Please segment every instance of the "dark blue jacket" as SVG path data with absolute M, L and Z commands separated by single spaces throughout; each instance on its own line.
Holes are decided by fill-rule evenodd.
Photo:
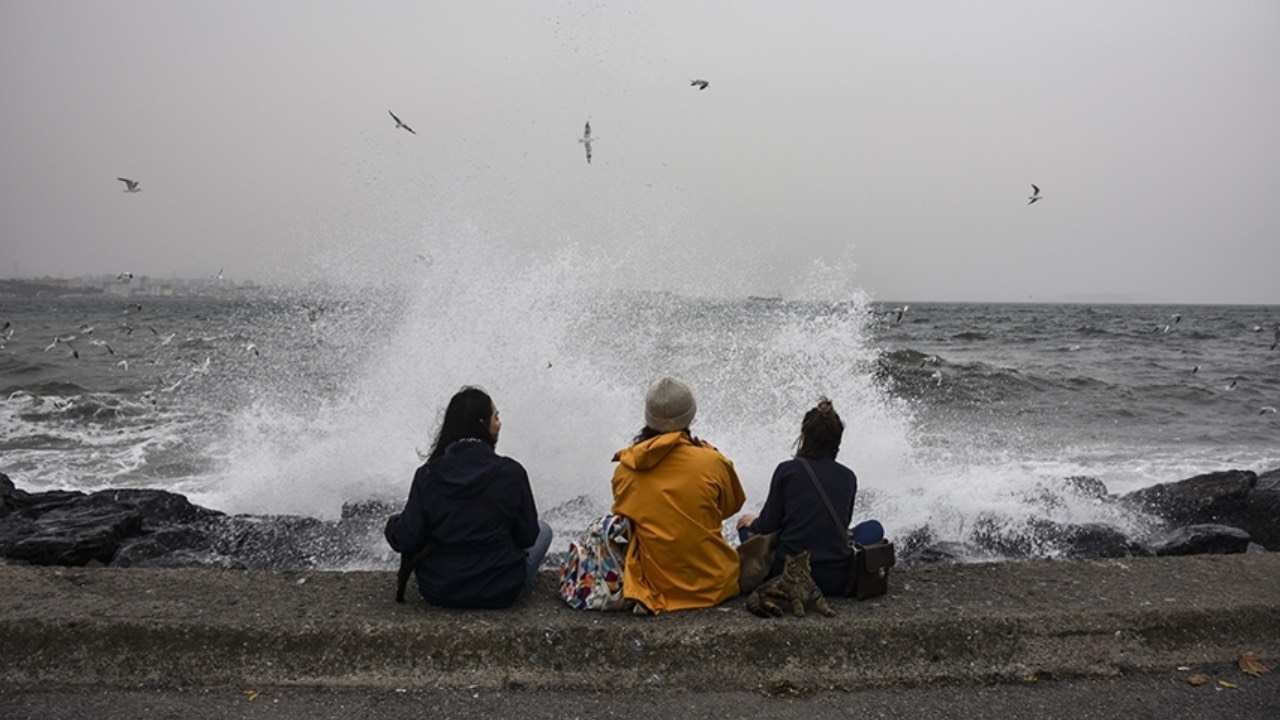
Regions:
M 417 469 L 403 513 L 389 518 L 384 535 L 394 551 L 415 553 L 432 541 L 433 549 L 414 567 L 421 595 L 432 604 L 457 607 L 497 608 L 510 606 L 522 593 L 526 577 L 526 548 L 533 545 L 538 535 L 538 517 L 527 473 L 517 461 L 496 454 L 491 444 L 478 441 L 458 441 L 449 446 L 441 457 Z
M 809 550 L 813 577 L 826 595 L 842 595 L 852 549 L 848 546 L 847 529 L 850 525 L 857 488 L 857 478 L 853 471 L 832 459 L 806 458 L 834 507 L 841 524 L 837 525 L 804 466 L 796 458 L 782 462 L 775 469 L 765 503 L 758 517 L 750 526 L 752 533 L 769 533 L 781 530 L 776 558 L 770 577 L 780 574 L 786 556 Z

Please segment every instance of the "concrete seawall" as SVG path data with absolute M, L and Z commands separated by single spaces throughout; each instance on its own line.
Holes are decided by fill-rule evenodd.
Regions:
M 574 611 L 559 600 L 549 573 L 516 607 L 501 611 L 459 611 L 428 607 L 412 589 L 407 604 L 395 604 L 393 572 L 273 572 L 0 566 L 0 682 L 10 686 L 67 685 L 180 687 L 247 684 L 367 688 L 747 689 L 783 682 L 799 687 L 858 686 L 960 680 L 1021 680 L 1034 676 L 1110 676 L 1130 670 L 1168 670 L 1183 665 L 1232 663 L 1248 649 L 1274 664 L 1280 653 L 1280 552 L 1239 555 L 911 567 L 894 570 L 888 596 L 870 601 L 835 600 L 836 617 L 760 619 L 747 613 L 740 598 L 716 608 L 649 617 Z

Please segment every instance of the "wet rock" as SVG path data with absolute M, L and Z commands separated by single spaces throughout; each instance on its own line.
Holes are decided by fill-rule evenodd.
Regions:
M 111 564 L 121 567 L 193 567 L 208 566 L 219 567 L 236 566 L 234 562 L 204 562 L 220 556 L 210 550 L 212 536 L 221 524 L 220 520 L 210 520 L 187 525 L 172 525 L 156 529 L 123 541 Z
M 948 564 L 973 560 L 981 554 L 974 548 L 959 542 L 941 541 L 914 548 L 913 553 L 907 558 L 900 560 L 901 564 L 906 565 Z
M 1063 556 L 1070 558 L 1097 558 L 1140 557 L 1152 555 L 1152 551 L 1142 544 L 1131 539 L 1115 527 L 1099 523 L 1064 526 L 1060 542 Z
M 1217 524 L 1240 528 L 1249 534 L 1253 540 L 1269 550 L 1280 550 L 1280 524 L 1276 520 L 1280 515 L 1280 468 L 1258 475 L 1250 471 L 1232 470 L 1196 476 L 1179 482 L 1157 485 L 1132 492 L 1122 497 L 1123 501 L 1160 517 L 1172 528 L 1192 525 Z
M 3 517 L 9 511 L 10 507 L 11 499 L 16 489 L 14 484 L 8 476 L 0 472 L 0 517 Z
M 1174 530 L 1152 543 L 1152 548 L 1156 555 L 1161 556 L 1204 554 L 1230 554 L 1246 552 L 1251 544 L 1249 534 L 1241 529 L 1223 525 L 1203 524 L 1182 527 Z
M 1015 521 L 992 516 L 982 516 L 976 522 L 972 537 L 975 543 L 983 550 L 1005 558 L 1026 559 L 1056 557 L 1079 558 L 1111 558 L 1151 555 L 1150 551 L 1115 528 L 1104 524 L 1065 524 L 1039 518 L 1032 518 Z
M 110 563 L 122 539 L 140 531 L 143 521 L 142 514 L 134 510 L 92 502 L 83 497 L 81 502 L 67 503 L 41 515 L 24 528 L 26 535 L 14 542 L 5 552 L 8 557 L 33 564 L 82 566 L 94 561 L 105 564 Z
M 1191 524 L 1211 522 L 1225 515 L 1232 515 L 1242 507 L 1250 491 L 1257 484 L 1257 475 L 1251 471 L 1231 470 L 1201 475 L 1173 483 L 1160 484 L 1137 490 L 1121 497 L 1125 503 L 1138 506 L 1175 524 Z
M 388 517 L 403 510 L 403 503 L 398 504 L 388 500 L 371 499 L 360 501 L 343 503 L 340 523 L 363 524 L 380 527 L 385 524 Z
M 1085 497 L 1101 500 L 1107 499 L 1110 495 L 1106 486 L 1100 479 L 1089 476 L 1071 476 L 1064 479 L 1064 485 L 1075 494 Z
M 890 539 L 895 543 L 895 554 L 898 561 L 905 565 L 912 564 L 923 551 L 938 540 L 930 527 L 922 526 L 904 532 Z

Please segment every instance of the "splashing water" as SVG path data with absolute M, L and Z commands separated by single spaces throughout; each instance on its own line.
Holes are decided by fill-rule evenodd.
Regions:
M 586 495 L 598 510 L 608 509 L 612 452 L 626 445 L 642 424 L 642 397 L 649 384 L 664 373 L 680 377 L 693 387 L 700 406 L 693 430 L 734 460 L 752 501 L 762 501 L 773 466 L 791 452 L 803 412 L 823 393 L 833 398 L 849 426 L 844 452 L 871 476 L 898 475 L 910 456 L 908 409 L 876 387 L 871 371 L 876 351 L 866 343 L 866 297 L 849 283 L 846 272 L 817 265 L 798 301 L 745 302 L 620 287 L 616 258 L 595 257 L 572 245 L 544 258 L 511 257 L 491 240 L 470 232 L 436 248 L 389 301 L 373 305 L 388 333 L 359 352 L 350 348 L 330 359 L 341 385 L 317 405 L 305 385 L 269 401 L 254 401 L 234 413 L 226 437 L 214 451 L 226 464 L 221 476 L 200 496 L 215 505 L 242 512 L 282 512 L 332 516 L 344 501 L 372 496 L 401 501 L 419 460 L 415 451 L 427 451 L 446 400 L 463 384 L 478 384 L 493 395 L 505 422 L 499 450 L 521 461 L 529 471 L 540 507 L 545 510 Z

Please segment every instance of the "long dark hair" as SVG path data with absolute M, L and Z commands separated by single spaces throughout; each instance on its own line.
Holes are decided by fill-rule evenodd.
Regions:
M 494 440 L 489 431 L 490 420 L 493 412 L 493 402 L 489 395 L 478 387 L 466 386 L 453 395 L 446 409 L 427 460 L 428 464 L 441 457 L 449 445 L 461 439 L 475 439 L 492 444 Z
M 830 400 L 824 396 L 819 399 L 817 406 L 807 411 L 802 421 L 801 434 L 797 441 L 798 448 L 797 457 L 821 458 L 836 459 L 845 427 L 839 416 L 835 411 Z
M 637 444 L 667 433 L 663 431 L 657 430 L 647 425 L 645 425 L 632 440 L 632 444 Z M 687 435 L 689 434 L 687 429 L 682 431 Z

